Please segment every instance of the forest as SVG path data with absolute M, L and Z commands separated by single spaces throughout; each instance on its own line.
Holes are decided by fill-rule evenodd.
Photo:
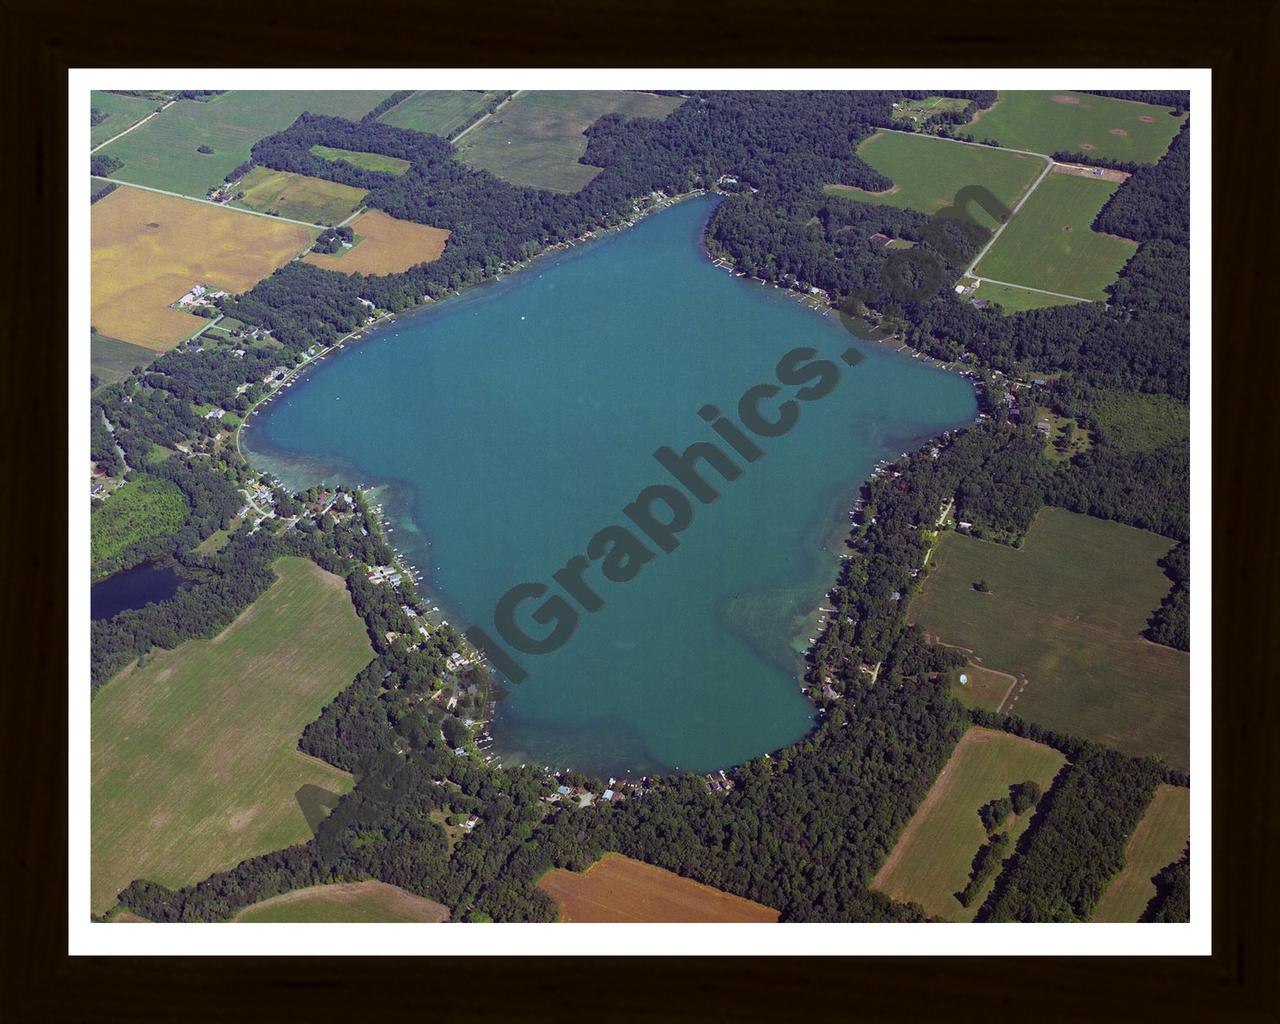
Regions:
M 392 312 L 449 294 L 556 243 L 629 218 L 654 190 L 675 194 L 733 174 L 745 188 L 721 201 L 707 230 L 707 246 L 756 276 L 795 289 L 821 288 L 848 313 L 897 327 L 913 349 L 974 367 L 985 419 L 908 454 L 869 480 L 830 602 L 837 612 L 811 652 L 805 683 L 822 714 L 810 737 L 734 769 L 735 789 L 713 796 L 696 776 L 664 777 L 621 804 L 547 811 L 552 782 L 532 770 L 503 770 L 453 753 L 461 726 L 430 699 L 455 640 L 445 632 L 416 652 L 386 635 L 412 632 L 399 600 L 352 569 L 387 555 L 354 528 L 308 522 L 274 540 L 241 529 L 216 556 L 174 552 L 198 584 L 162 605 L 94 625 L 95 682 L 153 645 L 214 633 L 268 585 L 270 560 L 279 552 L 302 553 L 344 576 L 377 657 L 304 731 L 300 749 L 357 774 L 358 783 L 306 844 L 258 857 L 180 891 L 137 880 L 120 896 L 123 905 L 152 920 L 224 920 L 250 902 L 315 882 L 378 878 L 450 905 L 456 920 L 551 920 L 555 907 L 532 883 L 547 867 L 583 868 L 605 850 L 616 850 L 779 909 L 784 920 L 920 920 L 920 908 L 892 903 L 866 886 L 970 722 L 1029 736 L 1064 751 L 1073 763 L 1048 792 L 979 917 L 986 920 L 1086 919 L 1158 781 L 1187 785 L 1187 777 L 1009 717 L 964 710 L 948 693 L 942 675 L 962 662 L 958 652 L 930 646 L 904 618 L 940 508 L 949 497 L 978 535 L 1016 544 L 1044 503 L 1152 529 L 1179 542 L 1165 561 L 1174 589 L 1152 619 L 1150 638 L 1180 646 L 1188 637 L 1189 453 L 1185 440 L 1144 451 L 1119 450 L 1101 439 L 1066 462 L 1051 462 L 1031 425 L 1015 422 L 1003 397 L 1010 377 L 1053 377 L 1017 394 L 1022 405 L 1088 403 L 1089 388 L 1189 397 L 1187 127 L 1158 165 L 1136 171 L 1099 213 L 1095 226 L 1141 243 L 1106 302 L 1003 315 L 957 300 L 949 284 L 985 238 L 985 231 L 911 213 L 822 194 L 828 181 L 879 189 L 889 183 L 856 157 L 856 143 L 890 118 L 899 93 L 694 93 L 663 121 L 606 116 L 589 128 L 586 162 L 604 168 L 580 193 L 565 195 L 516 187 L 457 162 L 447 141 L 383 124 L 308 116 L 254 146 L 253 162 L 368 188 L 371 208 L 454 232 L 442 258 L 389 277 L 350 277 L 293 262 L 221 308 L 245 323 L 268 328 L 282 349 L 174 351 L 95 397 L 94 457 L 115 458 L 106 419 L 131 466 L 142 465 L 153 446 L 207 440 L 218 429 L 191 412 L 193 401 L 244 410 L 257 396 L 263 376 L 365 323 L 368 301 Z M 229 456 L 222 462 L 169 459 L 208 491 L 187 540 L 220 521 L 219 479 L 232 489 L 245 467 Z M 314 144 L 401 157 L 412 165 L 398 178 L 313 156 Z M 475 813 L 481 821 L 449 858 L 432 810 Z M 1185 871 L 1171 864 L 1158 913 L 1174 916 L 1185 903 Z M 475 707 L 492 683 L 477 672 L 450 682 Z M 869 240 L 877 232 L 916 243 L 914 256 L 893 255 Z M 912 275 L 908 292 L 886 286 L 893 274 Z
M 1088 921 L 1110 878 L 1123 867 L 1125 844 L 1149 804 L 1163 773 L 1154 761 L 1132 759 L 1114 751 L 1090 745 L 1079 751 L 1041 802 L 1031 828 L 1021 836 L 1013 856 L 978 914 L 979 921 L 1061 922 Z

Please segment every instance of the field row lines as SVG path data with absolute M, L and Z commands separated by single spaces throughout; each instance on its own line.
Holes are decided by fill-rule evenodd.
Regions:
M 266 218 L 273 221 L 293 224 L 321 231 L 328 230 L 327 226 L 259 212 L 239 207 L 234 207 L 207 199 L 133 183 L 96 175 L 90 175 L 93 179 L 125 187 L 138 189 L 200 203 L 243 214 Z

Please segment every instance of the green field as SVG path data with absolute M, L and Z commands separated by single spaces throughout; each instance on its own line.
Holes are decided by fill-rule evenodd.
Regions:
M 92 91 L 91 96 L 91 107 L 108 115 L 105 119 L 90 128 L 90 142 L 92 148 L 119 134 L 154 111 L 161 105 L 159 101 L 101 91 Z
M 972 921 L 996 878 L 994 874 L 966 909 L 955 896 L 969 881 L 972 860 L 988 836 L 977 812 L 985 803 L 1008 795 L 1010 785 L 1035 780 L 1045 792 L 1066 760 L 1061 753 L 1047 746 L 1001 732 L 974 726 L 965 734 L 872 883 L 872 887 L 901 902 L 916 902 L 931 916 L 950 922 Z M 1014 844 L 1035 814 L 1029 810 L 1021 815 L 1011 815 L 997 831 L 1007 831 Z
M 1121 451 L 1152 451 L 1166 444 L 1187 439 L 1190 434 L 1190 411 L 1187 403 L 1166 395 L 1152 395 L 1111 390 L 1104 390 L 1099 392 L 1090 410 L 1108 444 Z
M 363 169 L 400 176 L 412 166 L 410 162 L 403 159 L 376 153 L 356 151 L 320 145 L 312 145 L 311 152 L 325 160 L 346 162 Z
M 1078 92 L 1056 93 L 1049 91 L 999 91 L 996 105 L 981 112 L 961 130 L 978 138 L 993 138 L 1003 146 L 1047 154 L 1058 152 L 1082 153 L 1127 162 L 1154 164 L 1165 153 L 1187 115 L 1174 118 L 1171 109 Z
M 1058 297 L 1015 287 L 1008 286 L 989 281 L 982 281 L 978 286 L 972 297 L 979 299 L 986 299 L 1001 306 L 1004 313 L 1009 314 L 1035 309 L 1074 304 L 1076 300 Z
M 933 215 L 952 204 L 958 191 L 969 185 L 983 185 L 1007 207 L 1012 208 L 1045 168 L 1045 162 L 1035 157 L 925 136 L 879 131 L 862 142 L 856 151 L 863 160 L 894 183 L 890 190 L 875 193 L 843 184 L 829 184 L 824 191 L 863 202 L 888 205 Z M 970 210 L 976 220 L 988 228 L 995 227 L 996 221 L 975 204 Z
M 1047 175 L 972 272 L 977 276 L 1059 292 L 1080 298 L 1106 300 L 1106 291 L 1137 248 L 1137 242 L 1092 231 L 1091 225 L 1104 204 L 1119 185 L 1113 182 L 1056 173 Z
M 463 91 L 427 90 L 417 92 L 382 115 L 380 120 L 398 127 L 414 130 L 447 138 L 502 95 L 502 91 Z
M 142 877 L 173 887 L 193 883 L 246 858 L 306 840 L 311 834 L 307 812 L 318 788 L 333 794 L 350 790 L 351 776 L 297 751 L 300 732 L 372 657 L 369 641 L 341 580 L 299 557 L 276 562 L 277 582 L 215 639 L 187 641 L 173 651 L 158 651 L 103 686 L 91 704 L 92 910 L 105 911 L 129 882 Z
M 102 384 L 115 383 L 127 377 L 134 367 L 147 365 L 161 354 L 154 350 L 135 345 L 91 331 L 90 360 L 91 373 L 96 374 Z
M 311 223 L 336 225 L 349 216 L 360 204 L 367 194 L 366 190 L 322 179 L 256 166 L 241 180 L 238 191 L 244 194 L 231 205 Z
M 1002 710 L 1062 732 L 1091 739 L 1133 755 L 1156 754 L 1175 767 L 1188 768 L 1189 722 L 1189 654 L 1146 641 L 1139 635 L 1171 585 L 1157 563 L 1174 542 L 1150 532 L 1050 507 L 1039 512 L 1021 549 L 950 533 L 942 537 L 927 582 L 910 607 L 910 619 L 944 642 L 968 650 L 983 666 L 1017 675 L 1020 683 Z M 990 593 L 976 592 L 973 582 L 986 579 Z
M 357 120 L 390 94 L 386 91 L 232 91 L 205 101 L 180 100 L 129 134 L 100 151 L 124 161 L 124 166 L 112 174 L 112 178 L 202 198 L 208 189 L 222 182 L 226 174 L 249 159 L 251 146 L 266 135 L 285 129 L 303 112 L 334 115 Z M 207 155 L 196 152 L 200 145 L 208 145 L 215 152 Z
M 594 91 L 550 92 L 521 92 L 487 120 L 461 138 L 457 145 L 459 158 L 472 167 L 487 170 L 514 184 L 568 193 L 579 191 L 598 173 L 600 169 L 577 162 L 586 152 L 587 140 L 582 131 L 606 114 L 617 112 L 628 118 L 663 118 L 683 102 L 679 98 L 634 92 Z
M 970 664 L 961 669 L 955 670 L 947 674 L 947 680 L 951 693 L 966 707 L 996 710 L 1010 691 L 1011 685 L 1017 682 L 1016 678 L 1001 672 L 984 668 L 979 665 Z M 960 675 L 966 676 L 966 683 L 960 683 Z
M 449 910 L 439 903 L 414 895 L 400 888 L 377 881 L 322 885 L 287 893 L 247 907 L 233 919 L 240 923 L 399 923 L 438 922 L 448 919 Z
M 1140 919 L 1147 905 L 1157 893 L 1152 879 L 1162 868 L 1178 860 L 1189 842 L 1190 832 L 1190 792 L 1187 788 L 1162 785 L 1157 788 L 1151 803 L 1126 845 L 1124 869 L 1111 880 L 1091 918 L 1095 922 L 1135 922 Z
M 94 505 L 91 515 L 91 558 L 93 578 L 97 579 L 121 567 L 118 560 L 139 540 L 178 533 L 187 517 L 189 510 L 182 491 L 170 481 L 152 477 L 142 476 L 127 483 L 115 491 L 104 501 Z
M 904 100 L 895 104 L 892 118 L 893 122 L 908 122 L 917 126 L 925 123 L 932 117 L 942 113 L 953 113 L 963 111 L 970 101 L 965 99 L 930 96 L 919 100 Z

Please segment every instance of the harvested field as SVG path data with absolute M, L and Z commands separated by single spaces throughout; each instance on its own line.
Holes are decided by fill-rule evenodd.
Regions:
M 301 731 L 371 658 L 370 643 L 341 580 L 302 558 L 284 558 L 275 563 L 276 582 L 213 640 L 191 640 L 170 651 L 156 651 L 103 686 L 91 704 L 91 910 L 105 912 L 130 882 L 141 877 L 172 887 L 191 884 L 247 858 L 307 840 L 313 833 L 299 795 L 314 798 L 317 787 L 335 795 L 351 790 L 351 776 L 296 750 Z
M 238 190 L 244 193 L 233 205 L 296 220 L 328 225 L 337 225 L 357 208 L 367 194 L 366 190 L 322 179 L 256 166 L 241 180 Z
M 682 877 L 660 868 L 611 852 L 581 874 L 561 869 L 552 870 L 539 878 L 538 887 L 558 901 L 561 922 L 658 922 L 675 923 L 698 922 L 776 922 L 780 914 L 776 910 Z
M 320 885 L 286 893 L 252 905 L 241 911 L 233 920 L 240 923 L 402 923 L 441 922 L 449 919 L 448 907 L 383 882 L 371 880 L 355 883 Z
M 1095 922 L 1137 922 L 1157 891 L 1152 879 L 1160 870 L 1178 859 L 1186 848 L 1190 835 L 1190 792 L 1188 788 L 1161 785 L 1157 789 L 1150 805 L 1126 845 L 1124 868 L 1109 883 L 1091 918 Z
M 1010 785 L 1034 780 L 1046 793 L 1065 759 L 1059 751 L 1029 740 L 986 728 L 972 727 L 965 733 L 872 882 L 872 887 L 898 901 L 918 903 L 930 916 L 949 921 L 972 921 L 999 873 L 992 876 L 966 908 L 955 896 L 969 882 L 972 860 L 988 837 L 978 812 L 989 801 L 1008 796 Z M 1007 831 L 1014 845 L 1033 817 L 1032 810 L 1019 815 L 1011 814 L 998 831 Z
M 167 350 L 205 326 L 208 320 L 168 307 L 199 283 L 234 292 L 245 291 L 303 250 L 316 233 L 304 228 L 203 203 L 122 186 L 91 207 L 91 319 L 94 330 L 122 341 L 158 351 Z
M 417 265 L 438 259 L 443 252 L 450 231 L 397 219 L 377 210 L 368 210 L 351 222 L 350 227 L 360 239 L 355 246 L 337 254 L 308 253 L 304 261 L 319 267 L 344 273 L 381 274 L 399 273 Z

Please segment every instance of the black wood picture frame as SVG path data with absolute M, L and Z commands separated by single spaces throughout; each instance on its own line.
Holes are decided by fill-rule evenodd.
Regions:
M 403 0 L 357 9 L 327 3 L 198 9 L 149 2 L 88 8 L 57 1 L 7 0 L 0 8 L 5 135 L 6 321 L 0 381 L 6 453 L 4 556 L 3 746 L 9 771 L 3 833 L 5 950 L 0 1015 L 11 1021 L 378 1017 L 405 1013 L 446 1020 L 503 1021 L 531 1018 L 656 1021 L 845 1019 L 968 1020 L 1020 1012 L 1028 1020 L 1264 1021 L 1280 1019 L 1280 953 L 1276 877 L 1277 755 L 1274 622 L 1276 434 L 1264 388 L 1274 380 L 1273 269 L 1262 261 L 1276 223 L 1275 144 L 1280 16 L 1275 2 L 1151 3 L 1106 7 L 1012 3 L 808 7 L 798 10 L 759 0 L 693 6 L 563 2 L 430 8 Z M 67 449 L 66 246 L 67 68 L 210 66 L 1065 67 L 1150 66 L 1213 68 L 1214 313 L 1213 604 L 1213 954 L 1188 958 L 830 958 L 819 939 L 807 957 L 606 958 L 568 965 L 539 958 L 71 958 L 66 949 L 67 815 L 66 453 Z

